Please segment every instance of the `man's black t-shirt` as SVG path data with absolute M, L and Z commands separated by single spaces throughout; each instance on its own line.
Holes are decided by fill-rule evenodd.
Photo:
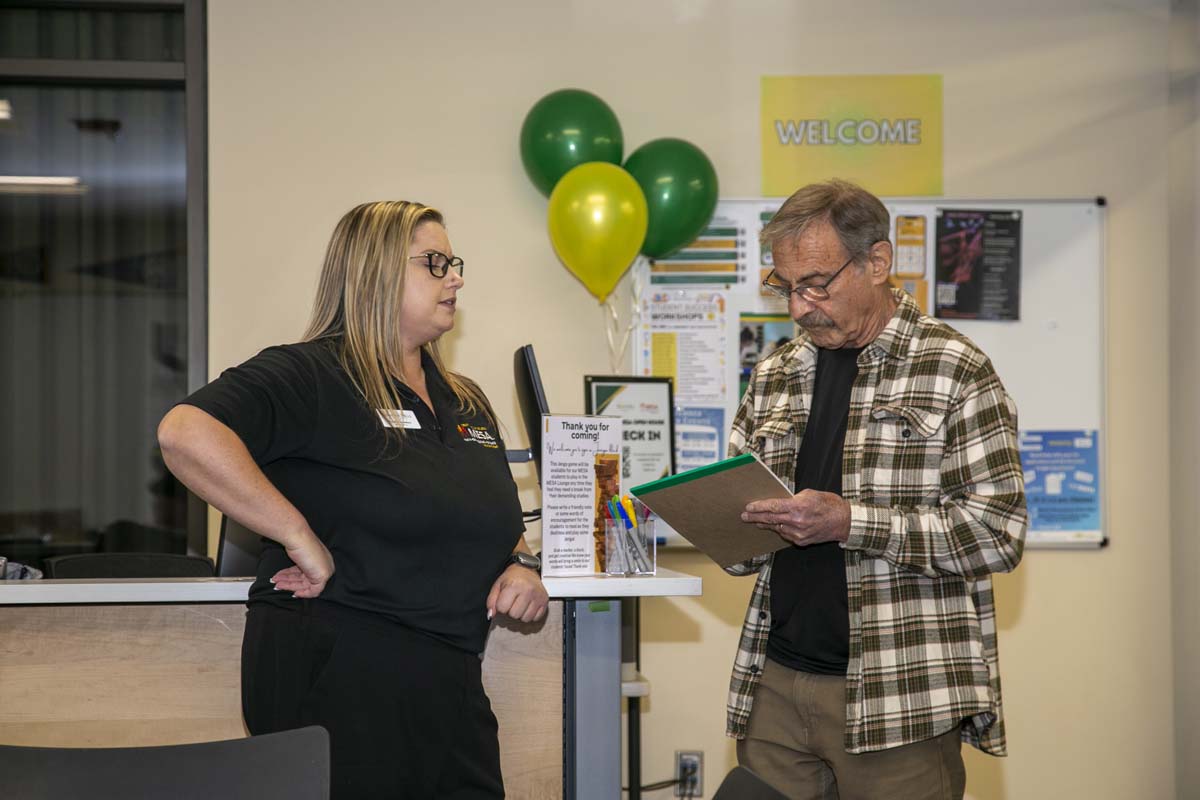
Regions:
M 237 433 L 268 478 L 301 513 L 332 555 L 336 572 L 318 600 L 374 613 L 467 651 L 482 652 L 487 632 L 486 597 L 524 530 L 518 497 L 499 434 L 483 412 L 467 415 L 431 361 L 423 356 L 427 387 L 436 415 L 406 385 L 396 382 L 406 412 L 390 415 L 392 424 L 406 428 L 399 444 L 386 437 L 379 413 L 370 409 L 338 360 L 339 339 L 327 339 L 269 348 L 191 395 L 184 402 L 204 410 Z M 274 591 L 269 577 L 292 564 L 281 546 L 267 540 L 248 602 L 295 607 L 289 593 Z
M 771 627 L 767 648 L 767 657 L 792 669 L 817 674 L 844 675 L 848 664 L 849 630 L 844 554 L 837 541 L 813 545 L 790 547 L 775 554 L 771 574 Z M 819 350 L 812 404 L 798 455 L 794 491 L 810 489 L 841 494 L 843 453 L 852 384 L 857 374 L 859 349 Z

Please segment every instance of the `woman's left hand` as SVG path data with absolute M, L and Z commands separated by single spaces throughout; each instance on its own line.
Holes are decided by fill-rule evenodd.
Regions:
M 539 575 L 534 570 L 513 563 L 507 567 L 494 584 L 487 598 L 487 609 L 488 619 L 492 619 L 497 613 L 505 614 L 515 620 L 527 623 L 541 620 L 546 616 L 549 600 L 548 595 Z

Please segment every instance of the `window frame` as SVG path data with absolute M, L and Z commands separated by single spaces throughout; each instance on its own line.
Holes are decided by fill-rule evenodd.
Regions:
M 186 198 L 187 318 L 188 393 L 193 392 L 208 382 L 208 185 L 206 0 L 33 0 L 3 4 L 31 8 L 118 11 L 181 10 L 184 15 L 184 62 L 158 62 L 43 58 L 0 58 L 0 81 L 30 84 L 179 87 L 184 90 L 186 121 Z M 207 505 L 189 491 L 187 507 L 187 547 L 190 554 L 207 555 Z

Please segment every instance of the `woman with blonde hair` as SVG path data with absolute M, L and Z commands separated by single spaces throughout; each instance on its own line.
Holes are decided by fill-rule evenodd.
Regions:
M 264 548 L 249 598 L 242 657 L 243 713 L 252 735 L 319 723 L 331 733 L 333 798 L 502 798 L 496 721 L 481 684 L 480 655 L 494 613 L 529 622 L 543 618 L 549 601 L 524 537 L 519 503 L 492 408 L 477 384 L 444 368 L 436 340 L 453 328 L 464 265 L 453 253 L 440 212 L 416 203 L 399 201 L 362 204 L 340 219 L 329 242 L 309 327 L 300 343 L 270 347 L 193 394 L 165 416 L 158 429 L 164 460 L 175 475 L 204 500 L 264 537 Z

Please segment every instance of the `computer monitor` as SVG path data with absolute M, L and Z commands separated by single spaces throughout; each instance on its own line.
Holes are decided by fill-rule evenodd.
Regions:
M 216 577 L 256 577 L 259 558 L 263 548 L 263 537 L 222 514 L 215 570 Z
M 532 345 L 528 344 L 517 349 L 514 355 L 514 379 L 522 418 L 529 442 L 531 454 L 536 466 L 540 486 L 542 469 L 541 435 L 542 415 L 550 413 Z

